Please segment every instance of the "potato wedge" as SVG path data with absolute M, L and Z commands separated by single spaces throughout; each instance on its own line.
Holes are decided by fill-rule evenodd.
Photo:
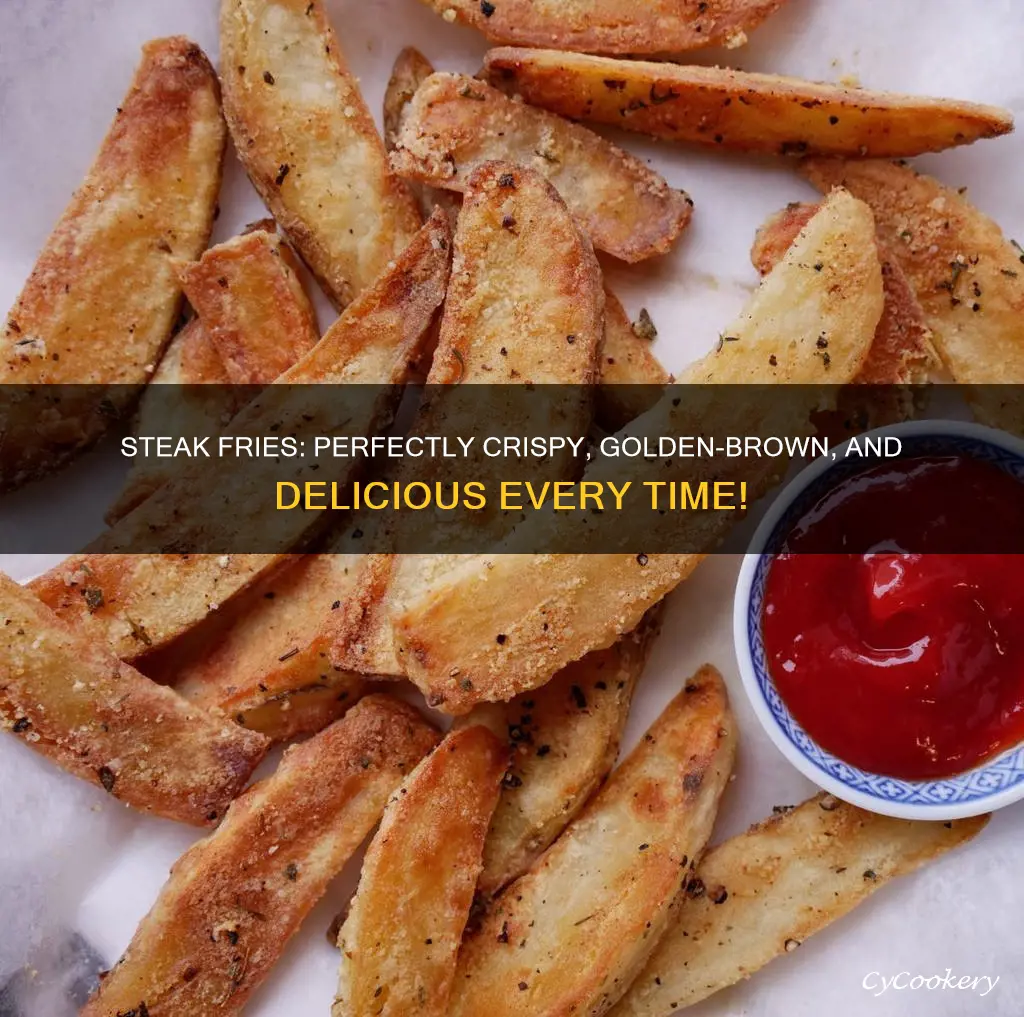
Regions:
M 146 384 L 170 336 L 179 311 L 181 293 L 173 266 L 174 258 L 197 258 L 208 242 L 217 201 L 226 136 L 215 73 L 198 45 L 176 36 L 147 44 L 129 91 L 89 173 L 48 240 L 5 323 L 0 341 L 4 385 L 82 385 L 77 396 L 70 388 L 41 414 L 38 398 L 30 398 L 20 415 L 17 400 L 8 393 L 4 433 L 0 445 L 0 489 L 9 489 L 47 473 L 99 438 L 116 416 L 130 408 L 139 387 Z M 111 386 L 104 402 L 95 386 Z
M 654 607 L 638 628 L 607 649 L 595 652 L 568 666 L 544 686 L 504 704 L 484 704 L 457 722 L 457 726 L 484 724 L 512 744 L 512 758 L 484 845 L 483 864 L 477 890 L 486 900 L 523 874 L 571 822 L 606 779 L 616 761 L 633 694 L 659 628 L 660 610 Z
M 435 72 L 433 65 L 415 47 L 405 47 L 396 59 L 385 93 L 383 107 L 384 140 L 386 149 L 389 153 L 395 148 L 404 113 L 420 85 Z M 456 192 L 438 189 L 407 180 L 408 187 L 416 197 L 425 216 L 431 214 L 434 207 L 440 206 L 447 211 L 454 225 L 461 205 L 461 195 Z M 424 374 L 430 370 L 428 364 Z
M 286 558 L 282 553 L 250 554 L 125 554 L 133 545 L 145 547 L 155 533 L 186 549 L 209 540 L 211 532 L 229 546 L 239 532 L 265 534 L 269 546 L 300 542 L 321 513 L 267 513 L 263 500 L 228 478 L 204 487 L 205 473 L 185 470 L 93 544 L 86 553 L 74 556 L 32 582 L 33 591 L 65 618 L 80 624 L 127 659 L 158 648 L 189 629 Z M 367 397 L 351 400 L 343 433 L 369 434 L 384 426 L 394 413 L 396 389 L 407 377 L 409 363 L 419 350 L 447 287 L 451 243 L 447 217 L 439 211 L 377 283 L 351 304 L 316 347 L 236 416 L 225 433 L 246 435 L 274 433 L 277 429 L 302 436 L 323 433 L 302 385 L 359 383 L 381 387 Z M 97 591 L 89 603 L 81 592 L 87 587 Z M 348 459 L 343 470 L 354 469 L 357 461 Z
M 336 611 L 346 611 L 357 596 L 363 563 L 362 555 L 306 554 L 241 593 L 184 653 L 184 661 L 173 643 L 165 669 L 180 695 L 201 708 L 221 712 L 246 728 L 259 731 L 276 742 L 317 732 L 339 717 L 358 701 L 365 684 L 360 676 L 334 668 L 329 661 L 328 621 Z
M 511 384 L 561 385 L 566 387 L 561 424 L 567 434 L 586 434 L 592 409 L 581 388 L 594 383 L 604 330 L 601 273 L 590 243 L 553 187 L 534 171 L 506 163 L 486 163 L 471 176 L 456 233 L 452 279 L 447 294 L 438 346 L 428 380 L 431 386 Z M 368 592 L 366 613 L 352 626 L 336 632 L 332 662 L 343 669 L 399 678 L 405 674 L 405 664 L 395 652 L 391 610 L 414 593 L 430 589 L 440 575 L 459 562 L 460 555 L 405 555 L 369 560 L 364 586 Z M 444 420 L 449 433 L 487 435 L 490 422 L 474 418 L 460 427 L 448 414 L 449 407 L 441 401 L 419 415 L 416 426 L 425 434 L 436 433 L 436 422 Z M 570 455 L 560 461 L 523 464 L 522 469 L 560 478 L 573 468 Z M 492 481 L 506 472 L 507 465 L 501 458 L 482 461 L 475 479 Z M 498 535 L 508 524 L 493 513 L 475 523 L 484 547 L 488 525 Z M 417 480 L 445 479 L 443 468 L 437 478 L 425 476 L 417 465 Z M 515 434 L 514 423 L 506 413 L 502 424 Z M 430 518 L 423 526 L 441 525 Z
M 655 388 L 669 384 L 672 378 L 655 356 L 651 348 L 653 336 L 647 338 L 637 334 L 645 332 L 649 335 L 653 326 L 635 329 L 620 301 L 606 285 L 605 294 L 605 340 L 600 362 L 600 385 L 595 412 L 598 423 L 606 430 L 613 433 L 651 408 L 658 398 Z
M 192 318 L 175 336 L 165 351 L 149 385 L 178 385 L 180 413 L 169 414 L 170 401 L 148 386 L 140 399 L 136 434 L 189 434 L 200 420 L 208 422 L 219 429 L 219 421 L 230 419 L 241 407 L 241 392 L 231 390 L 223 362 L 198 318 Z M 134 509 L 171 478 L 174 471 L 168 460 L 141 459 L 132 465 L 122 490 L 106 514 L 106 522 L 111 525 Z M 190 387 L 201 385 L 211 386 L 205 390 Z
M 0 651 L 0 726 L 71 773 L 94 784 L 134 808 L 195 825 L 209 825 L 221 817 L 231 800 L 238 795 L 269 747 L 267 739 L 210 716 L 119 661 L 102 645 L 72 630 L 26 589 L 0 573 L 0 629 L 5 635 Z
M 364 699 L 347 717 L 315 737 L 287 750 L 275 774 L 251 788 L 233 804 L 222 824 L 212 835 L 193 846 L 177 861 L 155 905 L 140 924 L 126 952 L 82 1011 L 80 1017 L 110 1017 L 114 1014 L 144 1013 L 152 1017 L 227 1017 L 240 1013 L 253 990 L 263 981 L 311 909 L 378 820 L 390 794 L 436 742 L 436 733 L 411 707 L 384 695 Z
M 946 824 L 897 820 L 869 813 L 822 794 L 783 814 L 775 816 L 708 852 L 698 866 L 698 879 L 680 908 L 677 923 L 664 935 L 647 964 L 622 1001 L 612 1011 L 613 1017 L 664 1017 L 673 1014 L 757 972 L 764 965 L 801 945 L 807 938 L 847 913 L 892 879 L 911 872 L 975 837 L 988 822 L 988 816 Z
M 473 556 L 394 613 L 394 641 L 410 678 L 441 708 L 458 716 L 480 701 L 504 701 L 546 682 L 555 673 L 590 651 L 608 646 L 639 623 L 643 614 L 689 575 L 701 560 L 701 554 L 501 554 Z M 883 291 L 870 210 L 844 192 L 834 193 L 778 266 L 762 283 L 743 314 L 725 333 L 741 340 L 724 344 L 685 372 L 685 382 L 770 382 L 813 385 L 829 382 L 837 388 L 856 376 L 869 350 L 883 306 Z M 682 406 L 667 398 L 625 430 L 630 434 L 695 434 L 730 395 L 692 385 Z M 791 403 L 774 405 L 768 422 L 757 399 L 733 411 L 738 432 L 786 434 L 811 433 L 810 413 L 833 407 L 804 405 L 808 388 L 799 388 Z M 714 549 L 732 524 L 725 513 L 690 514 L 685 520 L 687 546 Z M 743 464 L 744 477 L 730 473 L 726 479 L 747 481 L 751 492 L 762 492 L 779 479 L 777 466 Z M 666 480 L 675 476 L 653 462 L 649 479 Z M 613 513 L 594 518 L 592 526 L 615 526 Z M 717 460 L 713 480 L 726 477 L 729 465 Z M 824 333 L 830 337 L 827 363 L 817 342 Z M 518 534 L 518 550 L 530 547 L 529 535 Z M 694 480 L 693 466 L 687 466 L 679 479 Z M 600 470 L 591 468 L 585 478 L 600 479 Z M 494 633 L 506 634 L 506 642 L 497 645 Z M 638 481 L 649 477 L 638 469 Z
M 510 885 L 494 903 L 477 931 L 465 941 L 459 962 L 450 1014 L 454 1017 L 482 1017 L 495 1014 L 564 1017 L 573 1014 L 604 1015 L 643 967 L 673 917 L 680 889 L 686 886 L 710 833 L 734 759 L 734 725 L 721 677 L 708 666 L 691 679 L 591 803 L 525 876 Z
M 854 162 L 814 160 L 803 163 L 803 173 L 824 192 L 841 184 L 870 205 L 889 250 L 916 292 L 942 361 L 956 382 L 974 387 L 967 394 L 976 415 L 982 422 L 1020 432 L 1024 423 L 1017 399 L 1000 397 L 993 385 L 1024 382 L 1024 254 L 991 220 L 954 189 L 909 168 L 885 162 Z
M 416 203 L 404 184 L 390 170 L 384 148 L 356 81 L 348 69 L 341 48 L 319 0 L 222 0 L 220 25 L 225 115 L 238 153 L 254 186 L 335 305 L 342 309 L 378 278 L 414 237 L 421 221 Z
M 875 386 L 863 397 L 853 389 L 841 395 L 838 410 L 816 417 L 818 429 L 841 441 L 853 429 L 858 432 L 907 419 L 913 412 L 913 394 L 906 386 L 927 384 L 942 368 L 920 303 L 885 238 L 879 236 L 876 241 L 882 268 L 885 303 L 872 346 L 853 383 Z M 767 275 L 818 210 L 818 205 L 796 203 L 773 216 L 759 229 L 752 252 L 752 261 L 762 275 Z
M 199 316 L 210 339 L 220 355 L 232 385 L 267 385 L 288 370 L 314 347 L 320 338 L 315 312 L 290 261 L 292 254 L 276 233 L 260 229 L 232 239 L 207 251 L 198 261 L 182 266 L 179 275 L 186 296 Z
M 747 41 L 746 32 L 753 29 L 782 6 L 784 0 L 630 0 L 503 0 L 482 5 L 474 0 L 424 0 L 446 18 L 451 10 L 458 20 L 481 31 L 490 42 L 501 45 L 546 46 L 561 50 L 625 55 L 670 53 L 712 46 L 740 47 Z
M 943 149 L 1005 134 L 1013 129 L 1013 116 L 1008 110 L 959 101 L 909 96 L 722 68 L 619 60 L 544 50 L 497 49 L 486 55 L 486 71 L 493 83 L 533 104 L 570 118 L 603 123 L 662 138 L 748 152 L 866 156 L 899 158 Z
M 671 189 L 663 177 L 617 146 L 584 127 L 531 106 L 512 101 L 501 92 L 467 75 L 438 73 L 431 76 L 420 87 L 404 112 L 390 164 L 398 173 L 430 185 L 462 192 L 475 169 L 486 161 L 502 160 L 530 167 L 553 184 L 589 235 L 595 247 L 628 262 L 637 262 L 667 252 L 691 220 L 693 202 L 684 192 Z
M 458 953 L 471 908 L 485 838 L 508 759 L 507 744 L 485 728 L 478 726 L 451 733 L 413 772 L 390 801 L 363 863 L 359 886 L 337 940 L 342 959 L 338 989 L 331 1017 L 365 1017 L 371 1013 L 383 1017 L 446 1017 Z

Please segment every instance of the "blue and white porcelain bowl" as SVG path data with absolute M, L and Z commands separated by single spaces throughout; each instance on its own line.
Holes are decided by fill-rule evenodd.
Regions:
M 783 755 L 812 782 L 839 798 L 867 810 L 897 818 L 948 821 L 991 812 L 1024 798 L 1024 742 L 974 768 L 948 779 L 908 780 L 872 773 L 849 764 L 822 748 L 796 721 L 776 689 L 768 667 L 761 625 L 767 578 L 774 556 L 795 522 L 838 480 L 865 467 L 863 461 L 845 459 L 843 445 L 835 458 L 822 458 L 808 465 L 781 493 L 755 532 L 741 569 L 734 598 L 734 641 L 744 689 L 762 726 Z M 1024 443 L 1008 434 L 974 424 L 951 421 L 921 421 L 896 425 L 870 433 L 871 438 L 888 435 L 901 439 L 905 455 L 967 455 L 991 463 L 1024 483 Z

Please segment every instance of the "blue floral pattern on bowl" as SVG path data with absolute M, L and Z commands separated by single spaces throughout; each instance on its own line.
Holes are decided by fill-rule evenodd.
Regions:
M 762 547 L 751 547 L 753 553 L 761 552 L 752 578 L 747 611 L 747 638 L 756 684 L 775 723 L 794 748 L 823 775 L 860 794 L 880 803 L 938 809 L 975 805 L 984 812 L 984 801 L 1024 784 L 1024 744 L 1016 746 L 976 768 L 953 777 L 928 781 L 912 781 L 871 773 L 844 762 L 818 745 L 792 716 L 775 687 L 770 674 L 761 626 L 768 575 L 777 549 L 797 522 L 838 480 L 864 469 L 866 460 L 843 459 L 824 471 L 796 497 L 772 528 Z M 1024 482 L 1024 457 L 976 436 L 947 434 L 915 436 L 903 439 L 904 455 L 964 455 L 990 463 Z

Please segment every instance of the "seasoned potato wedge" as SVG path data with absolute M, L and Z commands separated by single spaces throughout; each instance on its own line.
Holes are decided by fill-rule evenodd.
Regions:
M 173 268 L 174 258 L 195 259 L 208 243 L 218 195 L 226 133 L 221 113 L 216 75 L 201 50 L 187 39 L 176 37 L 147 43 L 130 89 L 90 171 L 49 238 L 0 335 L 2 383 L 112 386 L 103 407 L 95 389 L 85 387 L 77 397 L 70 390 L 41 415 L 35 398 L 19 416 L 15 400 L 5 409 L 6 423 L 0 445 L 0 489 L 9 489 L 50 471 L 101 436 L 117 414 L 129 408 L 135 387 L 146 384 L 172 332 L 182 296 Z
M 119 661 L 102 645 L 72 630 L 26 589 L 0 573 L 0 632 L 4 633 L 0 654 L 0 728 L 11 732 L 29 747 L 137 809 L 196 825 L 208 825 L 220 818 L 268 750 L 267 739 L 210 716 Z M 93 597 L 93 590 L 85 589 L 85 599 Z
M 859 431 L 897 422 L 910 416 L 913 410 L 913 395 L 905 386 L 925 384 L 940 373 L 941 366 L 920 304 L 886 239 L 879 237 L 877 243 L 886 302 L 868 355 L 853 383 L 875 386 L 865 397 L 852 390 L 842 394 L 837 411 L 820 415 L 816 420 L 819 429 L 840 440 L 853 428 Z M 789 206 L 769 219 L 759 230 L 752 252 L 752 261 L 762 275 L 768 274 L 818 210 L 819 205 L 797 204 Z
M 560 50 L 627 55 L 668 53 L 717 46 L 737 47 L 747 42 L 746 31 L 753 29 L 782 6 L 784 0 L 620 0 L 499 0 L 485 5 L 474 0 L 424 0 L 442 15 L 454 12 L 456 19 L 481 31 L 490 42 L 503 45 L 546 46 Z
M 462 192 L 475 169 L 487 161 L 502 160 L 530 167 L 553 184 L 591 238 L 594 246 L 630 263 L 667 252 L 691 219 L 693 201 L 683 192 L 670 188 L 664 178 L 633 156 L 593 132 L 540 109 L 510 100 L 502 92 L 464 74 L 433 74 L 420 87 L 404 112 L 391 163 L 398 173 L 434 186 Z
M 230 388 L 223 362 L 198 318 L 193 318 L 179 330 L 165 351 L 150 384 L 181 386 L 178 403 L 181 413 L 169 414 L 170 401 L 148 386 L 140 399 L 136 432 L 140 434 L 187 434 L 194 428 L 197 421 L 207 421 L 217 429 L 241 408 L 242 394 Z M 174 469 L 169 460 L 139 459 L 132 465 L 123 489 L 106 514 L 107 523 L 112 525 L 144 501 L 173 475 Z M 190 386 L 211 386 L 204 391 Z
M 287 750 L 275 774 L 251 788 L 232 805 L 225 820 L 213 834 L 193 846 L 176 862 L 157 902 L 140 924 L 128 949 L 81 1013 L 82 1017 L 111 1017 L 115 1014 L 144 1013 L 152 1017 L 229 1017 L 240 1013 L 252 991 L 263 981 L 310 910 L 377 821 L 391 793 L 436 742 L 436 733 L 411 707 L 384 695 L 364 699 L 348 716 L 314 738 Z
M 202 486 L 209 473 L 185 470 L 100 538 L 84 554 L 73 556 L 33 582 L 31 589 L 62 616 L 83 625 L 122 657 L 130 658 L 162 646 L 191 627 L 285 559 L 284 554 L 124 554 L 132 545 L 143 546 L 156 533 L 183 547 L 201 546 L 214 534 L 229 546 L 239 532 L 265 535 L 269 547 L 300 542 L 321 513 L 266 513 L 264 502 L 229 476 L 225 482 Z M 447 287 L 451 243 L 447 217 L 439 211 L 377 283 L 351 304 L 316 347 L 236 416 L 225 433 L 247 435 L 272 433 L 277 429 L 303 437 L 323 432 L 302 386 L 308 383 L 380 385 L 369 397 L 350 401 L 347 434 L 372 434 L 389 421 L 395 409 L 396 388 L 407 378 L 409 363 L 419 350 Z M 81 592 L 86 586 L 98 592 L 90 603 Z M 347 460 L 343 471 L 355 469 L 355 460 Z
M 238 723 L 278 741 L 316 732 L 346 712 L 360 698 L 364 683 L 359 676 L 334 668 L 329 661 L 328 621 L 334 613 L 346 611 L 357 595 L 363 556 L 339 554 L 306 554 L 241 593 L 185 651 L 184 663 L 172 644 L 164 669 L 180 694 L 196 705 L 211 710 L 219 710 Z
M 582 1013 L 599 1017 L 611 1008 L 642 968 L 673 917 L 680 890 L 686 886 L 710 833 L 734 759 L 734 725 L 721 678 L 707 667 L 691 679 L 587 808 L 524 877 L 511 884 L 492 906 L 478 930 L 467 939 L 460 954 L 451 1009 L 451 1017 L 483 1017 L 496 1014 L 559 1017 Z
M 407 246 L 421 223 L 416 203 L 404 184 L 390 171 L 384 147 L 320 0 L 221 0 L 221 56 L 225 113 L 237 151 L 256 189 L 336 306 L 342 308 L 384 272 L 389 262 Z
M 600 386 L 595 412 L 598 423 L 607 431 L 615 432 L 652 407 L 657 400 L 653 387 L 670 384 L 671 377 L 655 356 L 651 348 L 656 331 L 649 317 L 642 317 L 635 328 L 620 301 L 606 285 L 605 294 L 605 339 L 600 362 Z
M 260 229 L 232 239 L 207 251 L 198 261 L 181 267 L 180 276 L 183 289 L 221 358 L 232 385 L 262 385 L 274 381 L 312 349 L 320 338 L 315 313 L 290 260 L 290 252 L 275 233 Z
M 533 104 L 570 118 L 604 123 L 657 137 L 749 152 L 894 157 L 904 157 L 943 149 L 1005 134 L 1013 129 L 1013 115 L 1004 109 L 951 100 L 916 97 L 722 68 L 619 60 L 544 50 L 497 49 L 486 55 L 486 70 L 492 82 Z
M 846 162 L 839 160 L 808 160 L 802 167 L 807 178 L 824 191 L 841 184 L 872 207 L 881 233 L 895 262 L 901 267 L 915 291 L 943 362 L 956 383 L 991 387 L 970 389 L 969 396 L 975 414 L 982 422 L 1019 431 L 1024 425 L 1017 399 L 1000 397 L 993 385 L 1024 382 L 1024 254 L 993 222 L 957 191 L 907 167 L 885 162 Z
M 363 863 L 359 886 L 337 941 L 342 956 L 338 990 L 332 1009 L 332 1017 L 365 1017 L 371 1013 L 383 1017 L 446 1017 L 456 961 L 471 907 L 485 838 L 508 759 L 507 744 L 485 728 L 478 726 L 451 733 L 408 777 L 390 801 Z
M 586 434 L 592 406 L 581 390 L 596 379 L 598 353 L 604 333 L 602 275 L 591 246 L 553 187 L 534 171 L 504 163 L 486 163 L 471 176 L 456 233 L 452 277 L 445 302 L 439 342 L 428 381 L 434 386 L 510 384 L 564 385 L 567 389 L 560 426 L 569 434 Z M 395 651 L 392 630 L 392 609 L 414 593 L 432 588 L 438 576 L 460 561 L 455 555 L 403 555 L 369 560 L 364 585 L 369 592 L 366 610 L 353 626 L 336 632 L 333 662 L 341 668 L 372 674 L 402 677 L 406 666 Z M 420 414 L 416 425 L 424 434 L 435 433 L 432 414 L 436 412 L 453 434 L 488 434 L 489 421 L 473 419 L 461 426 L 445 415 L 448 407 L 440 401 Z M 561 461 L 524 464 L 519 468 L 564 476 L 572 467 L 570 456 Z M 501 458 L 482 461 L 476 479 L 500 478 L 507 466 Z M 473 525 L 504 530 L 505 522 L 491 514 Z M 414 479 L 436 479 L 417 472 Z M 439 525 L 432 518 L 423 525 Z
M 774 959 L 795 949 L 809 937 L 844 915 L 892 879 L 911 872 L 975 837 L 988 822 L 988 816 L 954 823 L 914 822 L 887 818 L 857 809 L 828 795 L 820 795 L 785 813 L 774 817 L 708 852 L 697 867 L 699 876 L 680 909 L 677 923 L 663 936 L 648 963 L 612 1014 L 616 1017 L 661 1017 L 679 1011 L 749 976 Z
M 568 825 L 605 780 L 615 762 L 637 682 L 644 667 L 659 627 L 660 611 L 654 607 L 638 628 L 608 649 L 597 651 L 568 666 L 544 686 L 504 704 L 484 704 L 457 722 L 458 726 L 482 723 L 512 744 L 512 758 L 485 843 L 478 892 L 487 899 L 524 873 Z
M 645 612 L 691 573 L 701 559 L 700 554 L 518 554 L 472 556 L 394 614 L 394 640 L 410 678 L 448 713 L 463 714 L 479 701 L 503 701 L 546 682 L 553 674 L 590 651 L 606 647 L 638 624 Z M 742 315 L 725 333 L 740 340 L 723 344 L 684 373 L 687 382 L 770 382 L 812 385 L 828 382 L 837 388 L 855 377 L 869 350 L 883 306 L 883 291 L 870 210 L 844 192 L 836 191 L 802 233 L 778 267 L 762 283 Z M 724 412 L 714 387 L 700 394 L 695 386 L 688 390 L 686 403 L 675 407 L 671 394 L 627 429 L 628 434 L 696 434 L 710 414 Z M 754 435 L 767 425 L 780 428 L 766 433 L 809 434 L 811 413 L 832 406 L 803 404 L 812 390 L 800 388 L 786 407 L 774 400 L 773 413 L 789 412 L 787 419 L 766 421 L 758 399 L 733 410 L 730 422 Z M 687 546 L 714 548 L 732 525 L 727 513 L 687 514 L 684 523 Z M 729 474 L 727 479 L 747 481 L 750 491 L 764 491 L 778 478 L 778 465 L 743 466 L 746 475 Z M 673 479 L 657 462 L 650 464 L 653 480 Z M 615 525 L 612 513 L 593 519 L 592 526 Z M 823 333 L 829 336 L 828 362 L 817 344 Z M 687 466 L 679 479 L 694 480 L 693 466 Z M 495 644 L 495 631 L 508 636 L 502 645 Z M 591 468 L 585 478 L 600 479 L 600 470 Z M 519 547 L 529 546 L 529 539 L 520 533 Z M 728 465 L 719 462 L 712 469 L 728 472 Z

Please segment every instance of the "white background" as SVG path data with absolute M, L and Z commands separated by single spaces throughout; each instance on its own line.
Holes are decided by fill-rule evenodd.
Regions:
M 858 911 L 751 980 L 693 1010 L 695 1017 L 740 1014 L 797 1017 L 959 1017 L 976 1014 L 1018 1016 L 1024 983 L 1019 957 L 1024 885 L 1016 849 L 1024 835 L 1024 806 L 1006 811 L 968 848 L 885 890 Z M 89 163 L 126 88 L 145 39 L 187 33 L 217 59 L 216 0 L 1 0 L 0 25 L 0 308 L 11 305 L 39 249 Z M 193 833 L 163 821 L 135 816 L 103 794 L 65 775 L 9 738 L 0 738 L 0 981 L 28 959 L 37 964 L 55 931 L 77 927 L 110 963 L 115 960 Z M 824 79 L 855 75 L 867 86 L 995 102 L 1024 115 L 1024 5 L 1016 0 L 793 0 L 739 52 L 701 55 L 698 60 Z M 625 144 L 694 196 L 695 222 L 673 254 L 657 262 L 609 271 L 613 284 L 633 315 L 645 304 L 660 330 L 656 352 L 675 371 L 711 346 L 756 283 L 747 255 L 755 228 L 768 213 L 811 192 L 780 159 L 753 160 L 623 137 Z M 729 618 L 736 561 L 722 557 L 709 562 L 673 596 L 664 631 L 640 689 L 628 732 L 631 744 L 697 665 L 708 659 L 723 670 L 733 691 L 742 737 L 737 776 L 724 803 L 715 839 L 731 835 L 780 804 L 798 803 L 813 790 L 769 745 L 742 697 L 731 646 Z M 328 0 L 345 51 L 376 113 L 394 56 L 403 45 L 416 43 L 440 68 L 476 72 L 485 46 L 472 31 L 447 26 L 415 0 Z M 263 1017 L 329 1012 L 337 961 L 323 934 L 352 887 L 352 871 L 338 881 L 246 1012 Z M 1024 240 L 1024 140 L 1012 137 L 919 161 L 953 186 L 968 185 L 974 201 Z M 100 451 L 61 477 L 0 508 L 0 526 L 16 525 L 19 511 L 67 514 L 71 486 L 88 507 L 67 518 L 68 530 L 95 529 L 119 472 L 115 456 Z M 941 974 L 949 967 L 957 974 L 1000 976 L 998 987 L 984 999 L 962 992 L 892 992 L 875 999 L 860 986 L 867 972 Z M 231 158 L 216 236 L 225 238 L 262 213 L 258 200 Z M 0 565 L 24 577 L 44 564 L 13 557 Z

